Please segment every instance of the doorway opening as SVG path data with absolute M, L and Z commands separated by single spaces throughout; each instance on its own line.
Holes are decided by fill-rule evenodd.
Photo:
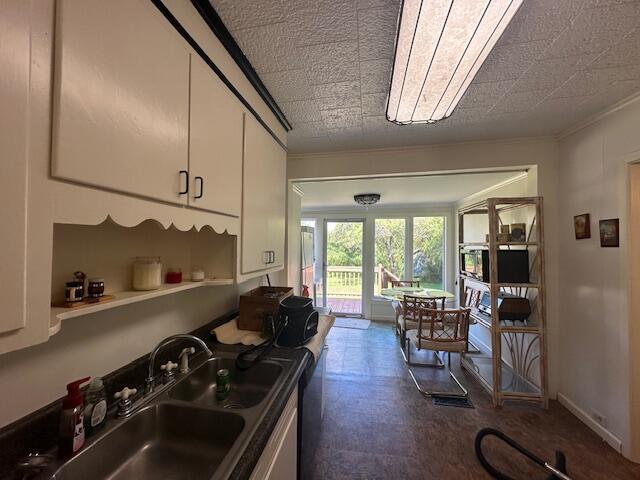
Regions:
M 323 283 L 323 294 L 324 306 L 330 308 L 335 315 L 361 317 L 363 313 L 363 253 L 364 219 L 333 219 L 325 221 L 325 241 Z

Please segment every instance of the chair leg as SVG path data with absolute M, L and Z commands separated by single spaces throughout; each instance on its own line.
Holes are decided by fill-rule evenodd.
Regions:
M 428 368 L 432 368 L 441 369 L 446 367 L 442 359 L 438 353 L 434 351 L 434 356 L 436 360 L 436 363 L 423 363 L 411 362 L 407 357 L 407 362 L 408 366 L 413 367 Z M 406 344 L 407 353 L 409 354 L 411 347 L 411 342 L 407 341 Z
M 420 393 L 428 397 L 437 396 L 441 397 L 460 398 L 464 398 L 468 397 L 468 392 L 453 373 L 450 368 L 447 369 L 450 376 L 454 381 L 457 385 L 461 392 L 462 393 L 454 392 L 445 392 L 431 391 L 423 389 L 414 374 L 411 368 L 409 367 L 409 372 L 412 379 L 416 387 Z M 450 367 L 450 351 L 449 354 L 449 366 Z
M 480 349 L 473 343 L 469 340 L 467 340 L 467 349 L 466 353 L 471 354 L 477 354 L 482 353 Z M 473 347 L 473 350 L 471 350 L 470 351 L 469 346 Z

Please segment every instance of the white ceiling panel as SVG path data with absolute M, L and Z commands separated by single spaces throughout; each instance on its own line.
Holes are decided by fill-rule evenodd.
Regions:
M 422 144 L 555 134 L 638 91 L 640 87 L 640 0 L 526 0 L 481 69 L 451 117 L 435 125 L 393 125 L 385 120 L 385 109 L 393 60 L 396 25 L 400 6 L 400 0 L 210 0 L 293 126 L 289 136 L 289 148 L 292 153 Z
M 491 173 L 479 173 L 407 177 L 396 177 L 316 182 L 302 182 L 297 185 L 303 193 L 302 200 L 302 209 L 361 208 L 353 200 L 354 195 L 360 193 L 381 193 L 381 199 L 377 206 L 369 208 L 384 207 L 399 207 L 415 205 L 452 203 L 498 184 L 521 176 L 523 172 L 493 172 Z

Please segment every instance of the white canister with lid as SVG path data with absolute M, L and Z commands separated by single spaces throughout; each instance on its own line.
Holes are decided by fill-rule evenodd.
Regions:
M 133 264 L 133 289 L 142 291 L 155 290 L 161 287 L 162 283 L 162 264 L 159 257 L 136 257 L 136 258 Z

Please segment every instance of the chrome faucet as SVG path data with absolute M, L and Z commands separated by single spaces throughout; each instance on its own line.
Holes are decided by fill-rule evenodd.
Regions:
M 172 343 L 178 340 L 189 340 L 198 344 L 207 355 L 208 357 L 212 357 L 213 353 L 201 339 L 192 335 L 186 334 L 178 334 L 166 338 L 157 345 L 151 353 L 149 357 L 149 364 L 148 375 L 146 379 L 146 393 L 147 395 L 153 392 L 154 384 L 154 372 L 155 360 L 158 353 L 163 347 Z

